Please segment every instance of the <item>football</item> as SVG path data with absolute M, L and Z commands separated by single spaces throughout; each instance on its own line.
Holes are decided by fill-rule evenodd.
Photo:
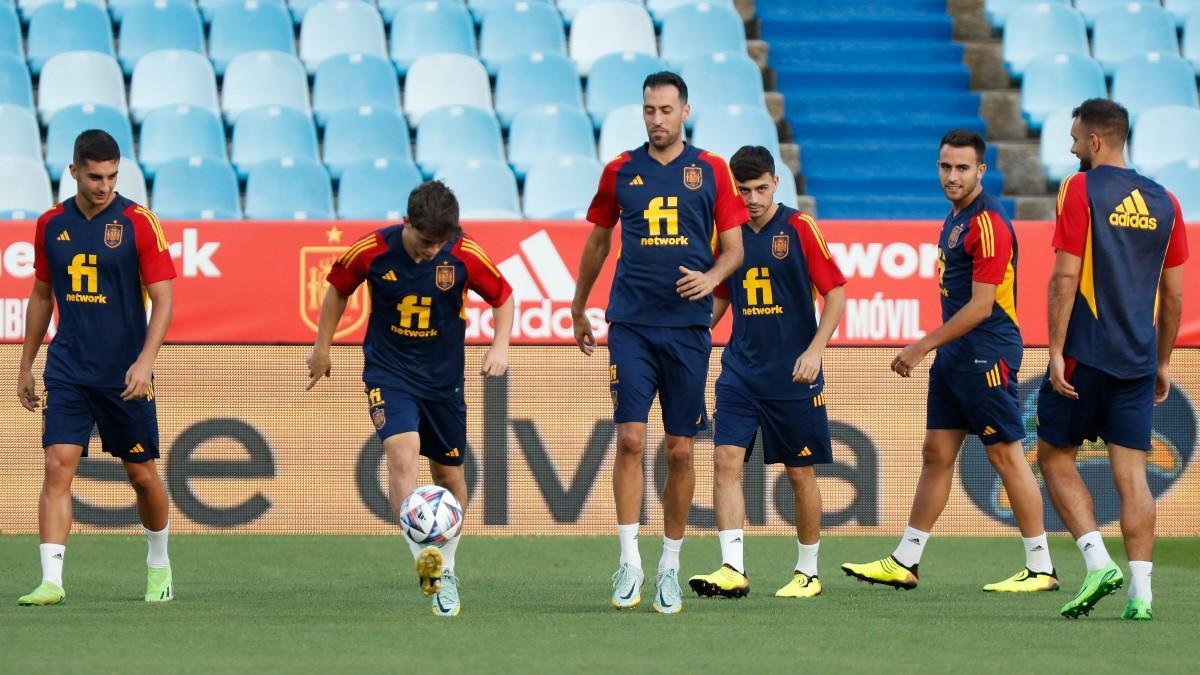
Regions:
M 462 523 L 462 510 L 460 504 L 451 492 L 439 486 L 427 485 L 418 488 L 406 498 L 402 505 L 400 519 L 405 536 L 414 543 L 441 547 L 459 535 Z

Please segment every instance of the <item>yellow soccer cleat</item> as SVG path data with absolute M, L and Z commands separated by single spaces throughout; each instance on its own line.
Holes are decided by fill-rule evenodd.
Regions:
M 840 567 L 847 575 L 872 584 L 878 583 L 898 589 L 911 590 L 916 588 L 918 584 L 917 567 L 910 569 L 902 565 L 892 555 L 879 560 L 864 564 L 845 563 Z
M 443 557 L 441 550 L 432 546 L 423 549 L 418 555 L 415 566 L 422 592 L 425 596 L 432 596 L 440 591 L 440 585 Z
M 749 594 L 749 582 L 747 577 L 726 563 L 713 573 L 706 575 L 697 575 L 689 578 L 689 585 L 700 597 L 711 597 L 742 598 Z
M 43 606 L 60 605 L 65 603 L 65 592 L 62 587 L 50 581 L 43 580 L 41 584 L 30 593 L 18 599 L 18 604 L 22 606 Z
M 789 598 L 811 598 L 821 594 L 823 589 L 818 577 L 814 576 L 810 577 L 802 572 L 796 571 L 792 580 L 780 589 L 776 591 L 775 597 Z
M 1048 573 L 1033 572 L 1026 567 L 1012 576 L 1002 581 L 985 585 L 982 590 L 986 592 L 1025 592 L 1056 591 L 1060 589 L 1055 570 Z

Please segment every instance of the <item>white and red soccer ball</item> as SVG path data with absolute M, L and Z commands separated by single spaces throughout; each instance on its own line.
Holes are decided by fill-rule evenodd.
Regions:
M 461 529 L 463 518 L 462 508 L 451 492 L 439 486 L 427 485 L 418 488 L 404 500 L 400 512 L 400 523 L 406 538 L 419 545 L 440 547 L 457 537 Z

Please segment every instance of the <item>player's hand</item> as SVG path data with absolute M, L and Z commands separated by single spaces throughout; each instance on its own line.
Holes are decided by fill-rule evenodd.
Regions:
M 1168 397 L 1171 383 L 1167 366 L 1163 366 L 1158 369 L 1156 377 L 1155 388 L 1155 394 L 1154 403 L 1156 406 L 1164 402 Z
M 36 411 L 41 404 L 41 400 L 36 391 L 36 379 L 31 370 L 23 370 L 19 373 L 17 390 L 18 396 L 22 406 L 29 411 Z
M 1049 379 L 1053 389 L 1060 395 L 1069 399 L 1076 400 L 1080 397 L 1072 384 L 1068 381 L 1065 374 L 1066 368 L 1065 360 L 1062 354 L 1051 354 L 1048 367 Z M 1157 396 L 1157 386 L 1156 388 L 1156 398 Z
M 596 342 L 593 333 L 591 323 L 585 314 L 572 312 L 575 340 L 580 349 L 584 354 L 589 356 L 593 353 Z
M 708 273 L 692 270 L 679 265 L 678 270 L 683 275 L 677 282 L 677 293 L 690 301 L 697 301 L 711 294 L 717 283 Z
M 820 372 L 822 361 L 823 349 L 810 348 L 800 355 L 795 363 L 792 375 L 793 382 L 810 384 L 814 382 Z
M 481 375 L 486 378 L 497 378 L 503 376 L 507 370 L 508 364 L 507 348 L 504 347 L 492 346 L 485 355 L 481 369 Z
M 900 351 L 891 364 L 891 369 L 896 373 L 902 377 L 911 377 L 913 369 L 921 362 L 928 352 L 920 343 L 913 343 Z
M 305 387 L 305 391 L 311 390 L 322 377 L 329 377 L 331 374 L 331 366 L 330 357 L 328 351 L 314 349 L 306 359 L 306 364 L 308 368 L 310 380 Z
M 151 385 L 153 364 L 138 359 L 127 371 L 125 377 L 125 388 L 120 395 L 123 401 L 131 401 L 145 398 Z

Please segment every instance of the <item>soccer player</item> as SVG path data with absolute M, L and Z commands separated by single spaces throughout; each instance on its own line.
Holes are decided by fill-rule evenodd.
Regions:
M 956 458 L 968 433 L 979 436 L 1009 498 L 1025 547 L 1025 567 L 1008 579 L 983 586 L 984 591 L 1025 592 L 1058 590 L 1059 586 L 1049 553 L 1043 521 L 1043 507 L 1039 487 L 1023 452 L 1024 429 L 1017 376 L 1024 351 L 1015 307 L 1017 252 L 1015 232 L 999 201 L 983 191 L 985 143 L 978 133 L 954 129 L 941 140 L 938 163 L 940 182 L 952 208 L 942 227 L 939 242 L 938 274 L 944 324 L 904 349 L 894 359 L 890 368 L 902 377 L 908 377 L 931 349 L 938 352 L 930 371 L 927 400 L 927 430 L 922 451 L 922 468 L 905 532 L 892 555 L 870 563 L 841 565 L 846 574 L 866 581 L 906 589 L 917 588 L 919 563 L 932 529 L 946 505 L 951 488 Z
M 450 491 L 465 509 L 468 503 L 463 464 L 466 448 L 466 406 L 464 401 L 465 321 L 462 314 L 468 289 L 476 292 L 494 307 L 495 337 L 480 370 L 484 377 L 501 377 L 506 371 L 514 311 L 511 288 L 480 246 L 460 229 L 458 200 L 441 181 L 422 183 L 410 194 L 405 221 L 369 234 L 350 246 L 332 267 L 327 277 L 330 286 L 323 301 L 314 348 L 307 360 L 310 378 L 306 389 L 311 389 L 321 377 L 330 375 L 330 348 L 334 331 L 354 290 L 365 281 L 370 285 L 371 313 L 364 341 L 364 381 L 369 414 L 386 453 L 389 478 L 389 502 L 398 521 L 403 500 L 416 489 L 419 454 L 427 457 L 434 482 Z M 456 617 L 461 608 L 454 558 L 461 537 L 456 537 L 439 549 L 409 542 L 423 594 L 431 597 L 433 615 Z
M 619 569 L 613 576 L 612 605 L 619 609 L 637 607 L 644 578 L 637 542 L 644 487 L 643 459 L 648 413 L 657 391 L 666 435 L 667 480 L 663 495 L 664 526 L 663 551 L 656 578 L 655 611 L 672 615 L 683 608 L 678 576 L 679 554 L 694 490 L 693 436 L 707 425 L 704 396 L 711 345 L 712 290 L 742 263 L 741 225 L 749 218 L 725 160 L 684 142 L 682 128 L 689 114 L 686 83 L 673 72 L 649 74 L 643 84 L 643 116 L 649 142 L 619 155 L 606 165 L 587 215 L 594 228 L 584 248 L 572 311 L 577 344 L 590 356 L 596 343 L 589 320 L 584 316 L 585 303 L 611 247 L 613 227 L 622 222 L 621 248 L 606 317 L 609 322 L 610 383 L 618 435 L 613 482 L 621 553 Z M 714 262 L 714 244 L 718 239 L 722 253 Z
M 63 570 L 67 538 L 72 524 L 71 484 L 81 457 L 86 457 L 93 426 L 98 427 L 103 450 L 120 459 L 136 495 L 137 508 L 148 543 L 146 602 L 164 602 L 174 598 L 168 549 L 169 500 L 155 463 L 160 454 L 152 369 L 172 316 L 172 280 L 176 275 L 159 221 L 152 212 L 115 192 L 121 153 L 116 141 L 103 130 L 87 130 L 76 138 L 70 173 L 77 183 L 77 195 L 46 211 L 37 221 L 35 236 L 35 279 L 28 305 L 25 336 L 17 388 L 21 404 L 32 412 L 42 407 L 45 476 L 38 506 L 42 584 L 17 602 L 25 606 L 55 605 L 64 603 Z M 44 373 L 45 394 L 39 397 L 32 367 L 57 303 L 59 327 L 49 349 Z M 144 296 L 153 302 L 148 324 Z
M 1079 444 L 1099 438 L 1106 443 L 1113 477 L 1121 502 L 1120 525 L 1130 569 L 1129 597 L 1122 619 L 1152 620 L 1151 576 L 1156 506 L 1146 478 L 1147 453 L 1151 450 L 1153 407 L 1166 399 L 1170 390 L 1169 363 L 1182 312 L 1183 266 L 1188 257 L 1186 230 L 1178 200 L 1160 185 L 1125 166 L 1123 152 L 1129 129 L 1127 110 L 1106 99 L 1089 99 L 1073 111 L 1072 152 L 1080 159 L 1080 172 L 1064 181 L 1059 191 L 1054 246 L 1058 253 L 1049 289 L 1049 363 L 1038 403 L 1038 460 L 1053 504 L 1084 556 L 1087 573 L 1080 592 L 1060 609 L 1069 619 L 1087 615 L 1099 600 L 1123 586 L 1123 573 L 1110 557 L 1099 533 L 1091 496 L 1074 463 Z
M 714 476 L 713 496 L 723 565 L 711 574 L 693 576 L 688 583 L 700 596 L 744 597 L 750 590 L 743 558 L 744 512 L 742 470 L 760 427 L 763 435 L 763 462 L 784 464 L 795 496 L 794 506 L 799 552 L 792 579 L 775 593 L 776 597 L 809 598 L 821 594 L 817 565 L 822 508 L 814 464 L 832 462 L 832 445 L 823 391 L 822 354 L 841 318 L 845 303 L 844 277 L 830 255 L 816 222 L 810 216 L 773 201 L 778 184 L 773 156 L 762 146 L 745 146 L 732 156 L 729 164 L 752 220 L 742 227 L 744 262 L 731 278 L 715 291 L 713 327 L 732 304 L 734 312 L 732 337 L 722 356 L 722 371 L 716 385 Z M 814 309 L 814 291 L 825 298 L 818 323 Z

